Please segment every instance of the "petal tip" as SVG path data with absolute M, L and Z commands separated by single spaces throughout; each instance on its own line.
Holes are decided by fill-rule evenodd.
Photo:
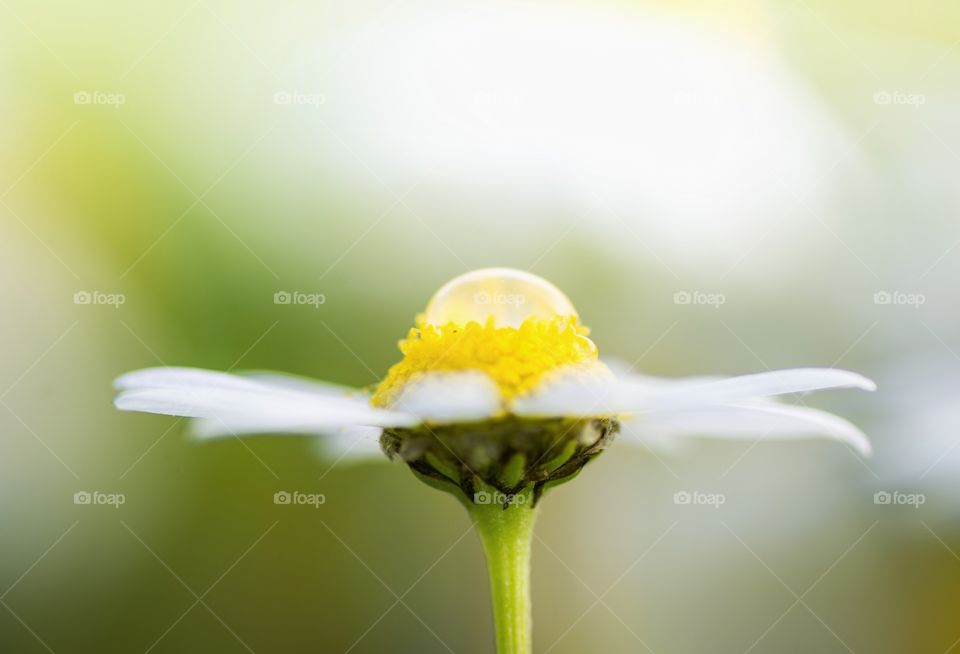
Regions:
M 131 411 L 136 410 L 130 405 L 129 398 L 125 392 L 122 392 L 117 395 L 113 399 L 112 403 L 115 408 L 120 411 Z
M 855 388 L 871 392 L 877 390 L 877 384 L 872 380 L 860 373 L 853 371 L 840 368 L 823 368 L 816 369 L 841 375 L 834 387 L 839 388 L 845 386 L 849 388 Z

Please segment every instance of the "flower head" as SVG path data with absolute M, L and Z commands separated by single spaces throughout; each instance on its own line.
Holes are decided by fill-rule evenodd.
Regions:
M 404 359 L 391 368 L 373 396 L 373 404 L 380 406 L 392 406 L 401 397 L 405 388 L 431 374 L 446 372 L 479 371 L 495 384 L 502 400 L 504 413 L 509 412 L 509 402 L 535 389 L 549 373 L 563 366 L 598 366 L 596 345 L 587 337 L 589 330 L 581 325 L 572 304 L 560 290 L 537 276 L 517 270 L 499 268 L 478 270 L 455 278 L 442 287 L 428 304 L 426 312 L 417 318 L 417 325 L 399 345 Z
M 195 418 L 194 430 L 200 437 L 237 436 L 260 433 L 312 433 L 346 449 L 379 437 L 382 450 L 392 458 L 402 459 L 424 480 L 454 491 L 470 503 L 478 484 L 510 494 L 532 488 L 535 500 L 549 484 L 566 481 L 603 450 L 621 427 L 648 440 L 670 441 L 687 436 L 770 438 L 821 436 L 843 441 L 868 454 L 870 446 L 862 432 L 842 418 L 809 407 L 776 402 L 775 396 L 832 388 L 874 389 L 874 383 L 856 373 L 830 368 L 789 369 L 738 376 L 664 380 L 624 370 L 614 371 L 598 359 L 598 351 L 568 298 L 557 287 L 530 273 L 501 268 L 473 271 L 449 281 L 435 295 L 399 346 L 404 358 L 391 368 L 373 393 L 274 374 L 229 374 L 185 368 L 157 368 L 133 372 L 118 378 L 117 408 Z

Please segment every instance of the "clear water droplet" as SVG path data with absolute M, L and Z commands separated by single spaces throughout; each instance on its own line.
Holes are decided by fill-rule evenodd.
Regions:
M 577 318 L 576 311 L 567 296 L 555 286 L 537 275 L 511 268 L 489 268 L 468 272 L 453 279 L 440 288 L 429 302 L 425 314 L 426 323 L 439 326 L 449 323 L 464 324 L 473 321 L 483 324 L 492 316 L 495 327 L 518 327 L 528 318 L 533 317 L 546 320 L 562 317 Z

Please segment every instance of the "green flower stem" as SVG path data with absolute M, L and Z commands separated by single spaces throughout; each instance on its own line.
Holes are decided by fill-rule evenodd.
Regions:
M 532 654 L 532 642 L 530 580 L 530 562 L 535 512 L 533 505 L 532 493 L 529 489 L 515 495 L 505 510 L 502 503 L 471 504 L 469 509 L 480 534 L 487 561 L 491 588 L 497 647 L 498 654 Z M 503 494 L 491 492 L 485 496 L 494 500 L 503 500 Z

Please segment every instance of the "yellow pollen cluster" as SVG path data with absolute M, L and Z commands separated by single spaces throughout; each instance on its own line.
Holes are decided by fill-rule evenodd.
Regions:
M 425 323 L 421 315 L 399 347 L 404 356 L 403 360 L 392 367 L 373 395 L 372 403 L 377 406 L 390 406 L 407 383 L 425 373 L 478 370 L 485 373 L 497 384 L 504 399 L 509 400 L 534 388 L 544 375 L 560 366 L 597 360 L 597 348 L 587 336 L 589 329 L 578 324 L 575 317 L 529 318 L 518 327 L 495 327 L 492 317 L 484 324 L 469 322 L 464 325 L 449 323 L 440 327 Z

